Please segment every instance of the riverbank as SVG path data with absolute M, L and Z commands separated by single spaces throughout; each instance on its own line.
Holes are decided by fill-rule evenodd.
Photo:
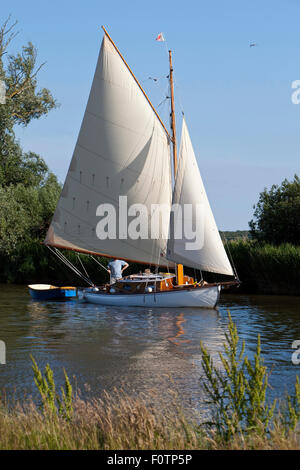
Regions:
M 225 247 L 229 256 L 233 261 L 241 282 L 239 289 L 231 289 L 232 293 L 238 292 L 242 293 L 253 294 L 300 295 L 300 247 L 287 244 L 276 246 L 268 244 L 260 244 L 249 240 L 240 239 L 229 241 Z M 13 256 L 0 255 L 0 263 L 2 267 L 0 274 L 0 283 L 28 284 L 33 283 L 48 283 L 56 285 L 70 285 L 81 286 L 86 284 L 52 253 L 37 240 L 17 247 Z M 106 271 L 90 257 L 65 250 L 64 255 L 83 272 L 79 259 L 82 261 L 90 278 L 98 284 L 108 282 L 109 277 Z M 131 264 L 126 274 L 137 272 L 145 267 L 139 265 Z M 215 280 L 219 277 L 211 273 L 203 274 L 210 280 Z M 107 258 L 97 258 L 105 267 L 108 262 Z M 194 270 L 188 270 L 190 275 L 194 276 Z
M 299 433 L 292 431 L 286 432 L 278 426 L 267 436 L 257 432 L 250 435 L 236 434 L 227 441 L 222 438 L 216 433 L 207 434 L 198 426 L 188 420 L 174 402 L 173 408 L 164 409 L 159 411 L 154 409 L 143 398 L 133 399 L 122 392 L 116 393 L 112 396 L 107 394 L 101 399 L 96 399 L 89 401 L 84 401 L 78 398 L 74 401 L 74 415 L 70 421 L 50 413 L 46 415 L 30 402 L 26 405 L 16 404 L 14 408 L 9 410 L 5 408 L 3 404 L 0 408 L 0 450 L 136 450 L 219 450 L 223 449 L 244 450 L 285 450 L 300 449 Z

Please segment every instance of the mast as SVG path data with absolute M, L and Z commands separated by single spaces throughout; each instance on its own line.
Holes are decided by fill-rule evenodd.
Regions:
M 169 49 L 169 63 L 170 71 L 169 78 L 170 82 L 171 102 L 171 127 L 172 133 L 173 155 L 174 182 L 175 181 L 177 169 L 177 148 L 176 133 L 175 112 L 174 89 L 173 72 L 172 57 L 172 53 Z M 176 266 L 177 284 L 179 285 L 183 284 L 183 264 L 177 264 Z
M 169 61 L 170 71 L 169 78 L 170 82 L 171 100 L 171 128 L 172 132 L 173 154 L 173 160 L 174 176 L 174 180 L 175 180 L 177 169 L 177 147 L 176 134 L 175 113 L 174 88 L 173 75 L 172 57 L 172 53 L 170 49 L 169 51 Z

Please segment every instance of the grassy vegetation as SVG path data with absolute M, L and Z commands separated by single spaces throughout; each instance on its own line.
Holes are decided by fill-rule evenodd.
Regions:
M 50 449 L 161 450 L 184 449 L 188 450 L 213 449 L 300 449 L 299 421 L 300 417 L 300 385 L 298 379 L 295 385 L 295 394 L 289 397 L 280 405 L 276 402 L 268 403 L 266 394 L 268 385 L 267 378 L 268 374 L 260 354 L 260 343 L 258 339 L 256 355 L 252 363 L 244 355 L 245 343 L 240 344 L 236 328 L 229 316 L 229 322 L 224 353 L 220 355 L 222 367 L 217 369 L 208 352 L 202 344 L 202 362 L 204 373 L 202 384 L 208 394 L 211 410 L 211 420 L 207 422 L 200 422 L 187 417 L 178 402 L 178 395 L 171 389 L 172 403 L 157 403 L 158 395 L 132 397 L 122 390 L 116 390 L 110 394 L 104 392 L 102 397 L 86 401 L 73 391 L 66 373 L 64 388 L 58 393 L 52 369 L 47 365 L 43 374 L 33 359 L 34 378 L 41 397 L 40 407 L 31 401 L 10 407 L 2 403 L 0 407 L 0 449 Z
M 300 246 L 295 246 L 287 243 L 277 246 L 265 243 L 259 243 L 248 240 L 239 240 L 229 242 L 226 247 L 227 251 L 231 254 L 240 279 L 242 282 L 239 292 L 267 294 L 273 294 L 300 295 L 300 286 L 299 282 L 300 274 Z
M 135 399 L 121 392 L 116 392 L 110 395 L 104 394 L 103 399 L 96 399 L 86 402 L 77 397 L 73 402 L 74 412 L 74 417 L 69 421 L 53 414 L 44 415 L 32 402 L 23 406 L 19 405 L 9 411 L 2 407 L 0 411 L 0 450 L 9 449 L 14 450 L 21 449 L 62 450 L 77 449 L 88 450 L 92 449 L 117 450 L 168 450 L 183 449 L 187 450 L 212 449 L 300 449 L 299 433 L 291 430 L 286 432 L 280 425 L 275 425 L 269 435 L 255 432 L 249 434 L 237 433 L 227 440 L 214 431 L 208 433 L 186 419 L 180 410 L 176 406 L 158 411 L 149 405 L 142 397 Z

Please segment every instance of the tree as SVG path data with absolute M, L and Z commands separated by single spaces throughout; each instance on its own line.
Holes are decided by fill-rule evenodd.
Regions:
M 57 181 L 56 176 L 50 173 L 40 186 L 18 184 L 0 188 L 0 253 L 11 255 L 20 244 L 35 240 L 40 240 L 44 237 L 49 225 L 56 206 L 61 187 Z
M 35 154 L 31 153 L 23 155 L 22 150 L 14 135 L 14 125 L 27 126 L 32 119 L 37 119 L 44 115 L 57 106 L 56 102 L 49 90 L 45 88 L 38 90 L 37 85 L 37 75 L 44 64 L 37 66 L 37 51 L 31 42 L 22 47 L 22 51 L 14 55 L 8 55 L 8 46 L 17 34 L 15 30 L 16 22 L 11 25 L 9 17 L 0 28 L 0 80 L 5 89 L 5 100 L 0 106 L 0 185 L 5 186 L 18 183 L 28 179 L 30 172 L 45 173 L 47 167 L 43 160 Z
M 269 191 L 265 188 L 263 192 L 259 194 L 259 201 L 254 207 L 254 216 L 256 220 L 252 219 L 249 223 L 251 236 L 257 240 L 266 241 L 277 245 L 285 242 L 300 245 L 300 179 L 296 174 L 290 183 L 286 178 L 280 185 L 273 185 Z
M 16 35 L 15 29 L 16 23 L 10 24 L 9 17 L 0 28 L 0 79 L 5 86 L 5 99 L 0 102 L 0 254 L 11 256 L 17 247 L 32 240 L 40 240 L 44 235 L 53 214 L 61 188 L 55 175 L 49 171 L 48 167 L 43 158 L 33 152 L 24 153 L 15 137 L 14 126 L 18 125 L 27 126 L 32 119 L 37 119 L 46 114 L 58 105 L 47 88 L 38 91 L 37 84 L 37 75 L 43 64 L 36 67 L 37 52 L 34 46 L 30 43 L 22 48 L 22 52 L 15 55 L 8 55 L 7 48 Z

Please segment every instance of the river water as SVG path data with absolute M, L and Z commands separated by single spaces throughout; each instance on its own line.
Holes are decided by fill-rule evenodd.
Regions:
M 113 308 L 73 301 L 63 302 L 32 302 L 26 286 L 0 285 L 0 339 L 6 344 L 6 364 L 0 364 L 0 390 L 5 392 L 8 397 L 23 398 L 24 394 L 36 396 L 30 357 L 31 353 L 42 369 L 48 362 L 54 371 L 58 384 L 62 383 L 64 367 L 75 386 L 83 396 L 100 396 L 102 391 L 122 387 L 132 394 L 156 391 L 161 398 L 171 388 L 175 388 L 184 407 L 193 409 L 201 407 L 203 396 L 200 380 L 202 374 L 201 363 L 200 340 L 204 344 L 218 363 L 218 352 L 223 350 L 227 321 L 228 309 L 237 326 L 239 335 L 246 343 L 246 355 L 253 357 L 257 342 L 257 335 L 261 335 L 262 353 L 266 365 L 271 372 L 269 393 L 269 398 L 282 397 L 286 391 L 292 393 L 297 373 L 300 376 L 300 365 L 293 364 L 292 355 L 295 350 L 291 348 L 293 341 L 300 340 L 300 297 L 236 295 L 222 294 L 217 310 L 201 309 L 171 309 Z

